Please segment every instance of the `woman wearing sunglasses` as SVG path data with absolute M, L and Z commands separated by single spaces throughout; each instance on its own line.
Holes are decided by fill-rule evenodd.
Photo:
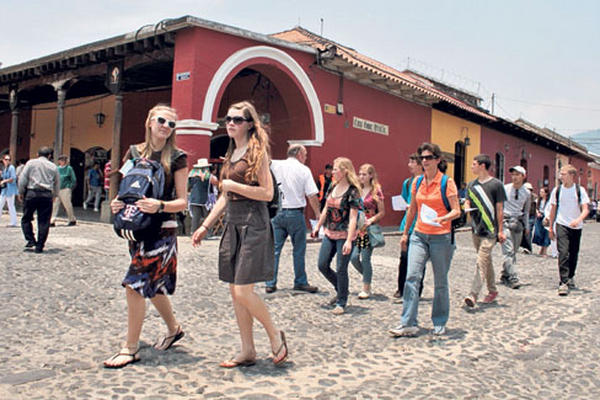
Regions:
M 241 338 L 241 349 L 234 357 L 219 364 L 224 368 L 231 368 L 255 365 L 256 356 L 252 326 L 255 318 L 263 325 L 269 338 L 273 356 L 272 362 L 277 366 L 285 362 L 288 356 L 288 350 L 284 332 L 276 328 L 264 302 L 254 291 L 254 283 L 272 280 L 274 270 L 274 242 L 267 204 L 272 198 L 274 190 L 269 168 L 270 150 L 268 135 L 261 123 L 254 107 L 251 103 L 245 101 L 231 105 L 225 118 L 227 133 L 230 139 L 221 174 L 221 185 L 222 194 L 205 220 L 192 236 L 193 245 L 198 246 L 221 214 L 225 213 L 225 226 L 219 249 L 219 259 L 218 263 L 219 279 L 228 283 Z
M 11 163 L 11 158 L 9 154 L 5 154 L 2 156 L 3 168 L 1 173 L 0 182 L 1 191 L 0 194 L 0 215 L 4 208 L 4 204 L 7 203 L 10 219 L 9 227 L 17 227 L 17 216 L 15 206 L 15 197 L 18 191 L 17 186 L 17 180 L 15 167 Z
M 352 163 L 348 158 L 340 157 L 334 160 L 332 174 L 333 182 L 326 197 L 326 204 L 316 225 L 311 234 L 313 238 L 317 237 L 320 227 L 324 225 L 324 235 L 321 245 L 318 258 L 318 267 L 320 271 L 336 290 L 336 295 L 330 301 L 330 305 L 335 306 L 332 311 L 334 315 L 344 314 L 347 303 L 349 282 L 348 277 L 348 266 L 353 247 L 353 242 L 356 238 L 356 228 L 361 196 L 359 189 L 360 185 Z M 336 254 L 336 272 L 331 269 L 330 264 Z
M 174 315 L 171 304 L 167 296 L 174 293 L 176 281 L 177 253 L 177 242 L 176 238 L 177 224 L 175 214 L 185 209 L 187 205 L 186 183 L 187 179 L 187 155 L 176 147 L 174 129 L 177 116 L 173 108 L 159 104 L 149 111 L 145 124 L 146 133 L 145 142 L 134 146 L 139 155 L 131 154 L 132 147 L 123 160 L 127 161 L 134 157 L 141 156 L 161 163 L 165 172 L 164 195 L 161 199 L 145 198 L 137 201 L 136 205 L 145 213 L 160 213 L 162 222 L 160 230 L 156 232 L 155 237 L 139 242 L 129 241 L 129 248 L 131 263 L 122 284 L 125 288 L 128 308 L 128 325 L 126 342 L 120 351 L 103 363 L 106 368 L 120 368 L 132 363 L 139 361 L 139 340 L 144 319 L 146 298 L 149 298 L 167 325 L 167 333 L 159 338 L 154 347 L 158 350 L 166 350 L 185 335 Z M 124 207 L 124 203 L 116 198 L 111 201 L 111 209 L 114 215 Z
M 424 170 L 424 176 L 414 180 L 412 186 L 412 199 L 407 214 L 405 227 L 400 243 L 402 248 L 406 248 L 407 242 L 410 241 L 408 252 L 408 268 L 403 297 L 403 309 L 400 326 L 389 330 L 393 336 L 416 336 L 419 331 L 417 324 L 419 297 L 419 288 L 426 262 L 431 259 L 434 278 L 434 296 L 432 308 L 433 335 L 443 335 L 449 315 L 449 293 L 447 276 L 455 247 L 451 235 L 451 221 L 461 215 L 456 186 L 452 178 L 446 177 L 446 197 L 451 209 L 447 210 L 441 191 L 443 174 L 440 170 L 445 170 L 445 161 L 441 159 L 441 151 L 438 145 L 424 142 L 417 151 Z M 418 217 L 413 233 L 408 238 L 408 231 L 418 211 Z

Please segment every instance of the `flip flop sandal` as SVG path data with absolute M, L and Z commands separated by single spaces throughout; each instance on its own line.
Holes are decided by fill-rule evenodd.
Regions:
M 281 344 L 277 352 L 273 352 L 273 362 L 275 366 L 279 366 L 281 365 L 287 360 L 288 356 L 288 348 L 284 332 L 280 330 Z M 285 352 L 284 355 L 280 359 L 276 361 L 279 355 L 285 348 Z
M 116 369 L 125 367 L 126 365 L 135 363 L 141 360 L 138 354 L 139 350 L 134 353 L 128 353 L 120 351 L 104 362 L 104 367 L 109 368 Z M 112 361 L 119 357 L 129 357 L 124 363 L 112 365 L 106 363 Z M 126 349 L 121 349 L 124 350 Z
M 172 345 L 182 338 L 185 334 L 183 330 L 182 331 L 181 326 L 179 326 L 176 334 L 169 336 L 164 336 L 155 343 L 154 346 L 155 349 L 165 351 L 169 349 Z M 162 348 L 162 347 L 166 345 L 166 347 Z
M 247 360 L 237 361 L 233 359 L 229 359 L 231 360 L 224 361 L 219 364 L 220 367 L 229 369 L 231 368 L 244 367 L 248 367 L 252 366 L 256 364 L 256 360 Z

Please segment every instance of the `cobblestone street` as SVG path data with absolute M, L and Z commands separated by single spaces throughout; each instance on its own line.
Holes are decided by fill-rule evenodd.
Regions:
M 282 369 L 272 366 L 267 338 L 259 323 L 255 324 L 258 361 L 255 366 L 230 370 L 219 368 L 217 363 L 234 355 L 240 343 L 227 285 L 217 280 L 217 240 L 206 240 L 199 249 L 192 249 L 190 237 L 179 237 L 178 287 L 171 302 L 187 336 L 165 353 L 152 349 L 153 342 L 166 328 L 150 303 L 142 334 L 141 361 L 120 370 L 103 369 L 102 361 L 117 351 L 124 340 L 127 320 L 125 294 L 120 284 L 128 264 L 126 242 L 115 235 L 110 225 L 83 222 L 69 228 L 63 219 L 51 230 L 44 254 L 23 252 L 24 240 L 20 229 L 6 227 L 8 215 L 0 217 L 0 282 L 2 338 L 0 345 L 0 399 L 149 399 L 205 398 L 220 399 L 398 399 L 402 398 L 493 399 L 596 399 L 600 398 L 600 270 L 598 266 L 600 223 L 585 224 L 576 281 L 580 288 L 566 297 L 557 296 L 558 273 L 557 260 L 519 253 L 517 267 L 524 285 L 516 291 L 499 285 L 498 302 L 467 311 L 462 305 L 470 287 L 476 257 L 469 232 L 457 233 L 457 248 L 449 276 L 451 305 L 447 335 L 438 338 L 431 335 L 432 273 L 428 267 L 419 320 L 421 334 L 416 338 L 391 338 L 387 331 L 398 324 L 402 305 L 394 302 L 400 237 L 387 235 L 387 245 L 373 253 L 373 298 L 359 301 L 356 296 L 362 285 L 360 275 L 349 266 L 351 298 L 346 314 L 336 317 L 325 304 L 334 291 L 316 268 L 319 243 L 309 243 L 306 257 L 309 282 L 320 287 L 317 295 L 293 291 L 293 272 L 290 242 L 284 248 L 277 292 L 265 296 L 263 284 L 255 289 L 265 299 L 277 325 L 287 333 L 291 356 Z M 498 245 L 493 252 L 496 277 L 502 264 Z

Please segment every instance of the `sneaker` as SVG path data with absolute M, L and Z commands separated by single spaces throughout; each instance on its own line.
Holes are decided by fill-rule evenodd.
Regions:
M 567 285 L 570 290 L 574 290 L 578 288 L 577 287 L 575 283 L 574 278 L 570 278 L 567 282 Z
M 476 304 L 476 300 L 475 296 L 468 296 L 466 297 L 465 297 L 464 301 L 467 306 L 471 308 L 474 308 Z
M 309 285 L 310 284 L 306 284 L 304 285 L 295 285 L 293 289 L 298 291 L 302 291 L 310 293 L 314 293 L 318 292 L 318 287 Z
M 83 203 L 83 210 L 87 210 L 87 204 L 85 203 Z
M 397 298 L 402 298 L 402 292 L 401 294 L 400 290 L 397 290 L 393 295 L 393 297 L 399 299 Z
M 569 293 L 569 288 L 567 283 L 561 283 L 558 289 L 558 295 L 561 296 L 567 296 Z
M 358 299 L 368 299 L 370 297 L 371 293 L 363 290 L 364 291 L 359 292 L 358 297 Z
M 265 288 L 265 292 L 268 294 L 273 293 L 278 290 L 276 286 L 266 286 Z
M 435 336 L 440 336 L 445 335 L 446 331 L 446 330 L 445 326 L 434 326 L 432 333 Z
M 99 212 L 99 209 L 98 208 L 94 208 L 94 212 Z
M 417 326 L 405 326 L 399 325 L 398 327 L 390 329 L 389 332 L 392 336 L 397 337 L 414 337 L 418 335 L 419 329 Z
M 336 315 L 340 315 L 344 314 L 345 310 L 344 307 L 340 306 L 341 305 L 336 305 L 334 309 L 332 310 L 332 314 Z
M 56 226 L 54 222 L 51 222 L 49 225 L 49 227 L 56 227 Z
M 500 279 L 500 283 L 505 285 L 508 286 L 510 285 L 510 281 L 508 276 L 504 275 L 501 275 Z
M 36 245 L 36 243 L 32 241 L 30 241 L 26 243 L 25 248 L 34 248 Z
M 71 221 L 66 225 L 70 226 L 74 226 L 78 223 L 75 221 Z
M 514 289 L 519 289 L 521 286 L 521 284 L 517 278 L 510 280 L 509 285 L 508 283 L 509 288 Z
M 336 294 L 335 296 L 334 296 L 329 300 L 327 304 L 330 306 L 332 306 L 336 305 L 338 298 Z
M 483 300 L 483 304 L 484 303 L 488 304 L 494 302 L 498 294 L 498 292 L 489 292 Z

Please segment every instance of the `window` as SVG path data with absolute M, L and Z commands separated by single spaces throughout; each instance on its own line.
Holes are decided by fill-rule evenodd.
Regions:
M 496 178 L 500 180 L 500 181 L 504 183 L 504 171 L 505 167 L 504 156 L 502 153 L 496 153 L 495 159 L 496 171 Z

